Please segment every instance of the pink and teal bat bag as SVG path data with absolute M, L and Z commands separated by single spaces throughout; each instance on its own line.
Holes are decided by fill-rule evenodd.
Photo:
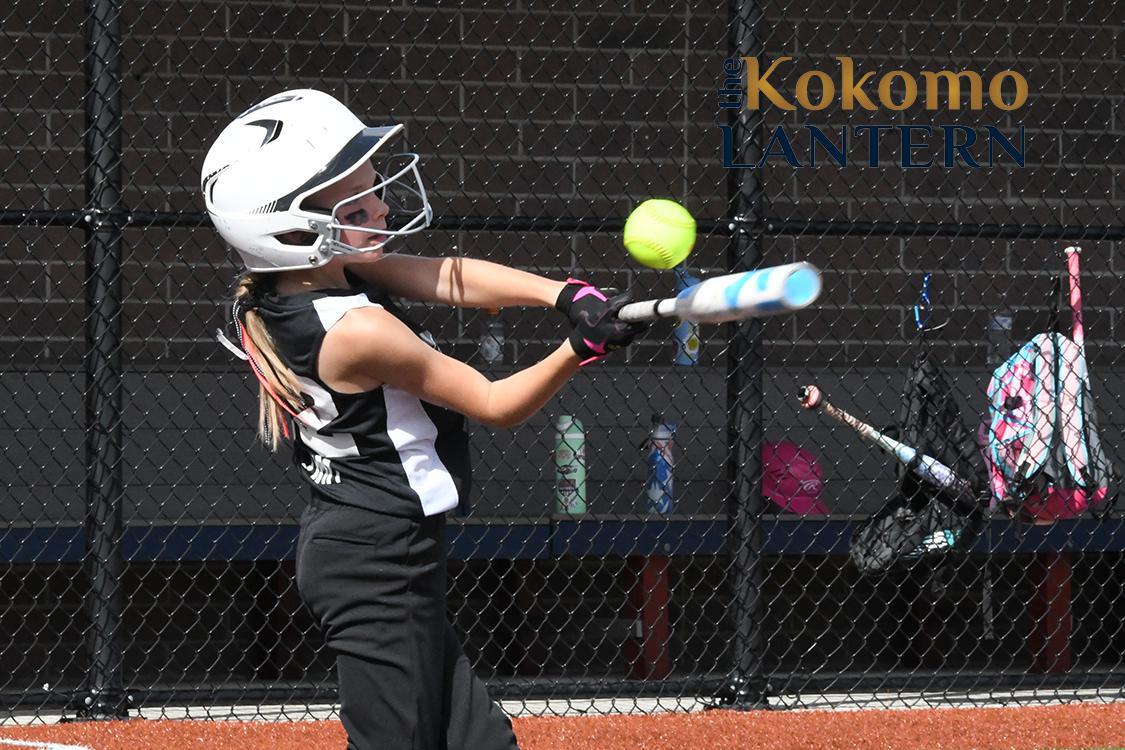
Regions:
M 1073 327 L 1071 339 L 1059 332 L 1037 334 L 994 371 L 988 389 L 989 415 L 982 441 L 988 469 L 992 503 L 1023 519 L 1041 523 L 1080 516 L 1087 511 L 1106 510 L 1112 498 L 1115 481 L 1114 467 L 1102 447 L 1092 399 L 1084 345 L 1080 284 L 1079 247 L 1066 248 Z

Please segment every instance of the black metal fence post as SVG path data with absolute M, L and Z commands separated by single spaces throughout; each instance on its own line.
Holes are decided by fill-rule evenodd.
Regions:
M 122 472 L 121 253 L 123 217 L 118 216 L 121 205 L 121 112 L 119 0 L 88 0 L 86 30 L 87 50 L 86 131 L 85 135 L 87 208 L 86 221 L 86 391 L 85 395 L 86 441 L 85 499 L 86 503 L 86 567 L 90 588 L 86 596 L 89 619 L 87 685 L 78 708 L 81 716 L 91 719 L 117 718 L 126 714 L 120 629 L 123 608 L 122 581 L 124 566 L 120 544 L 122 535 Z
M 729 446 L 728 473 L 731 489 L 728 508 L 730 536 L 733 633 L 733 670 L 725 688 L 724 703 L 739 709 L 764 708 L 767 695 L 762 663 L 763 647 L 761 624 L 765 605 L 761 593 L 764 576 L 762 568 L 761 497 L 762 388 L 761 323 L 753 319 L 730 324 L 727 381 L 728 433 Z M 727 174 L 731 236 L 727 258 L 732 271 L 751 268 L 761 261 L 761 183 L 757 169 L 731 168 Z M 757 34 L 762 11 L 756 2 L 733 1 L 729 7 L 729 46 L 733 58 L 759 55 L 762 47 Z M 760 156 L 761 112 L 739 107 L 730 123 L 736 164 L 755 164 Z

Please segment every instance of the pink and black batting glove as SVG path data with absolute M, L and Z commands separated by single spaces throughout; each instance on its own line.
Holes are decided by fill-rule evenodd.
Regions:
M 617 317 L 617 311 L 630 301 L 628 293 L 622 293 L 608 298 L 601 306 L 587 310 L 579 316 L 579 322 L 575 323 L 568 339 L 576 354 L 582 358 L 581 365 L 586 365 L 599 359 L 612 351 L 625 347 L 640 333 L 644 331 L 647 326 L 643 324 L 624 322 Z

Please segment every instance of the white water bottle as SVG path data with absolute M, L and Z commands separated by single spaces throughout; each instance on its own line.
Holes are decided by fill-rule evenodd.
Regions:
M 561 415 L 556 422 L 555 451 L 555 512 L 575 515 L 586 513 L 586 474 L 585 437 L 583 427 L 579 420 L 569 415 Z

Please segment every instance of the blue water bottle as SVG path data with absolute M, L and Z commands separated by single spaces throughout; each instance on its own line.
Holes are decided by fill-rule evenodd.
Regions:
M 700 352 L 699 326 L 696 322 L 680 320 L 674 330 L 675 343 L 674 364 L 684 366 L 691 366 L 698 363 Z M 684 266 L 678 266 L 675 270 L 675 289 L 677 294 L 699 283 L 700 279 L 691 275 Z
M 663 422 L 660 416 L 653 416 L 653 428 L 648 440 L 648 476 L 645 487 L 645 512 L 664 515 L 672 513 L 674 506 L 673 477 L 674 458 L 672 448 L 676 425 Z

